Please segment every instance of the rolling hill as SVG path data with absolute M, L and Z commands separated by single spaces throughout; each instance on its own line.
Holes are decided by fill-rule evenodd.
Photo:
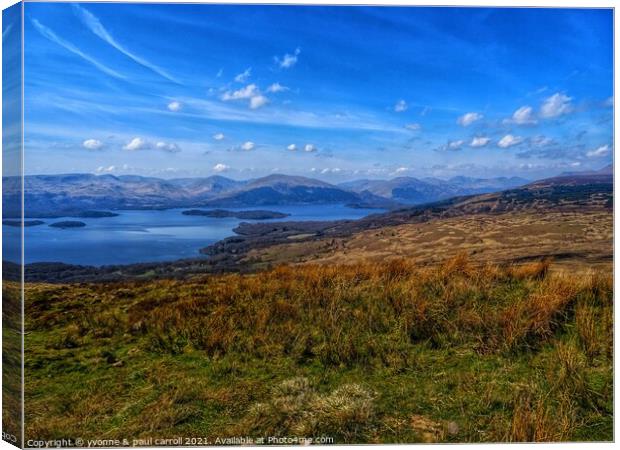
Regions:
M 243 185 L 207 202 L 208 206 L 219 206 L 238 207 L 264 205 L 328 203 L 344 203 L 357 202 L 361 200 L 359 195 L 322 181 L 305 177 L 281 175 L 276 174 L 250 181 Z
M 455 252 L 459 247 L 455 245 L 439 252 L 438 247 L 450 241 L 449 237 L 433 231 L 445 223 L 468 223 L 467 235 L 481 239 L 477 221 L 490 220 L 508 236 L 515 234 L 519 239 L 525 239 L 524 246 L 539 256 L 544 233 L 555 233 L 558 240 L 553 240 L 549 251 L 555 254 L 570 254 L 570 247 L 576 243 L 564 240 L 579 240 L 584 246 L 579 248 L 581 253 L 594 252 L 594 242 L 583 239 L 584 230 L 593 229 L 593 234 L 603 236 L 597 246 L 603 259 L 608 258 L 613 248 L 607 240 L 609 234 L 607 228 L 611 223 L 613 203 L 613 179 L 611 175 L 586 173 L 551 178 L 495 193 L 456 197 L 442 201 L 399 209 L 380 214 L 375 214 L 353 221 L 314 222 L 242 223 L 235 229 L 237 235 L 218 242 L 204 249 L 204 253 L 217 257 L 232 267 L 243 261 L 255 263 L 259 261 L 288 262 L 295 260 L 315 260 L 325 253 L 339 254 L 345 261 L 353 256 L 346 250 L 349 242 L 354 241 L 362 249 L 379 245 L 382 257 L 403 253 L 413 254 L 419 246 L 430 246 L 429 255 Z M 408 247 L 402 237 L 401 232 L 411 233 L 417 237 L 423 236 L 416 231 L 419 224 L 430 224 L 427 232 L 432 233 Z M 515 248 L 503 250 L 507 258 L 516 257 Z M 536 223 L 549 222 L 547 226 L 541 227 L 535 233 Z M 533 224 L 523 230 L 515 222 Z M 388 230 L 395 230 L 391 238 L 384 237 Z M 567 229 L 575 230 L 569 237 Z
M 460 176 L 445 180 L 434 178 L 425 178 L 421 179 L 410 177 L 400 177 L 389 180 L 357 180 L 339 184 L 339 186 L 359 193 L 366 191 L 378 196 L 406 204 L 421 204 L 445 199 L 457 196 L 494 192 L 525 185 L 528 181 L 522 178 L 516 177 L 509 178 L 505 177 L 485 179 Z

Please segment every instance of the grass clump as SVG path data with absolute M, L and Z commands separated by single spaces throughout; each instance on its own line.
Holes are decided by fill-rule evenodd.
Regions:
M 241 422 L 240 430 L 256 435 L 262 435 L 278 437 L 297 436 L 315 437 L 320 436 L 330 436 L 338 442 L 351 443 L 368 441 L 376 424 L 373 394 L 358 384 L 344 384 L 330 392 L 322 394 L 317 391 L 307 378 L 299 377 L 281 382 L 274 388 L 267 402 L 258 403 L 252 406 L 247 415 Z

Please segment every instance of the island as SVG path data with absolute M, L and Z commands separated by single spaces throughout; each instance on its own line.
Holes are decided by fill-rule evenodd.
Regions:
M 63 221 L 59 222 L 56 222 L 49 225 L 51 227 L 59 228 L 63 229 L 70 228 L 79 228 L 84 227 L 87 225 L 83 222 L 79 221 Z
M 290 216 L 290 214 L 272 211 L 264 210 L 231 211 L 221 209 L 205 210 L 191 209 L 193 210 L 187 210 L 182 212 L 183 215 L 196 216 L 202 216 L 214 218 L 234 218 L 248 220 L 257 220 L 278 219 Z
M 45 223 L 44 221 L 38 220 L 26 220 L 22 223 L 24 227 L 29 227 L 41 225 Z M 5 225 L 15 227 L 20 227 L 22 224 L 21 220 L 12 220 L 6 219 L 8 220 L 3 220 L 3 225 Z
M 34 207 L 29 207 L 24 210 L 24 216 L 27 218 L 37 219 L 44 218 L 52 219 L 65 218 L 105 218 L 116 217 L 120 215 L 119 213 L 102 210 L 90 210 L 68 209 L 58 209 L 50 210 L 46 208 Z M 20 211 L 10 211 L 7 215 L 5 212 L 5 217 L 17 219 L 21 213 Z
M 112 217 L 116 217 L 120 215 L 117 213 L 112 212 L 108 211 L 102 211 L 88 210 L 79 213 L 74 216 L 74 217 L 85 218 L 97 218 Z

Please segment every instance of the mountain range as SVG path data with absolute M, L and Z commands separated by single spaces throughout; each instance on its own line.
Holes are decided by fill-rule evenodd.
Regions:
M 157 209 L 195 207 L 252 207 L 270 205 L 343 203 L 351 206 L 392 209 L 408 205 L 424 204 L 457 196 L 496 192 L 526 184 L 527 180 L 515 177 L 482 178 L 456 177 L 449 179 L 401 177 L 390 180 L 356 180 L 336 185 L 312 178 L 276 174 L 251 180 L 239 181 L 220 176 L 197 178 L 164 179 L 131 175 L 62 174 L 58 175 L 31 175 L 24 177 L 24 200 L 26 217 L 61 217 L 87 210 Z M 20 210 L 10 205 L 20 205 L 20 177 L 4 177 L 3 182 L 4 218 L 19 217 Z
M 477 194 L 499 191 L 520 186 L 526 184 L 528 180 L 517 177 L 508 178 L 504 177 L 485 179 L 459 176 L 445 180 L 434 178 L 426 178 L 400 177 L 389 180 L 357 180 L 338 184 L 342 188 L 359 193 L 367 191 L 377 196 L 387 198 L 399 203 L 411 205 L 426 203 L 457 196 Z

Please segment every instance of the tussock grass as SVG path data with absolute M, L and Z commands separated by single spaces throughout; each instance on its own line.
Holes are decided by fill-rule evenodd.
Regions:
M 254 404 L 240 424 L 238 432 L 259 436 L 300 436 L 313 437 L 323 435 L 332 437 L 340 442 L 367 442 L 375 426 L 374 395 L 359 384 L 345 384 L 326 394 L 318 393 L 307 378 L 298 377 L 281 382 L 274 388 L 267 402 Z
M 110 284 L 36 285 L 28 286 L 27 391 L 31 406 L 27 413 L 27 429 L 43 438 L 63 435 L 148 436 L 170 433 L 200 436 L 328 435 L 341 443 L 441 441 L 561 441 L 575 439 L 611 440 L 612 406 L 612 277 L 597 272 L 579 277 L 551 273 L 549 261 L 512 266 L 476 265 L 461 254 L 440 265 L 421 268 L 404 259 L 378 264 L 282 266 L 255 274 L 231 274 L 201 277 L 185 281 L 166 280 Z M 105 391 L 119 394 L 104 398 Z

